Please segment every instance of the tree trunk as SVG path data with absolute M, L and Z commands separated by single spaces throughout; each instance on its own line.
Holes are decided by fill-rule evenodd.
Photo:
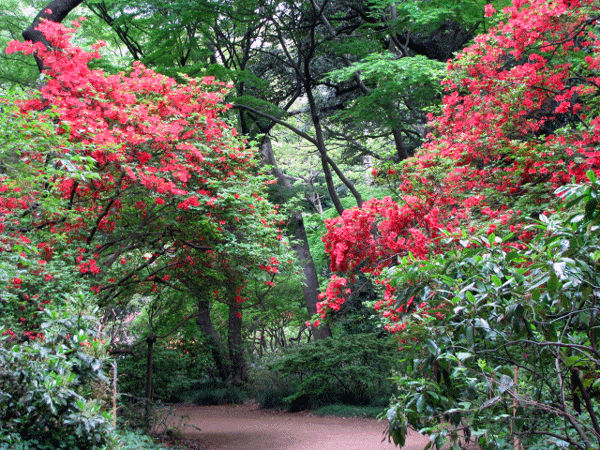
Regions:
M 311 112 L 311 117 L 313 124 L 316 137 L 317 145 L 316 145 L 321 161 L 327 189 L 331 200 L 339 215 L 343 214 L 344 208 L 336 191 L 330 166 L 327 160 L 327 151 L 323 136 L 322 128 L 320 123 L 320 119 L 315 101 L 311 90 L 310 89 L 310 85 L 307 81 L 305 84 L 307 98 L 308 100 Z M 308 72 L 308 67 L 305 71 Z
M 112 391 L 111 395 L 112 405 L 112 414 L 111 423 L 114 429 L 118 428 L 117 427 L 117 421 L 118 411 L 117 407 L 118 389 L 118 361 L 115 357 L 112 364 L 113 370 Z
M 309 247 L 301 211 L 294 212 L 288 223 L 288 232 L 296 239 L 292 247 L 303 267 L 304 277 L 303 292 L 308 314 L 311 317 L 316 314 L 316 305 L 318 301 L 318 290 L 319 284 L 315 266 Z M 273 174 L 278 179 L 278 184 L 284 188 L 291 188 L 291 184 L 289 180 L 281 170 L 277 167 L 271 144 L 270 138 L 266 135 L 261 142 L 261 151 L 265 163 L 271 165 Z M 315 339 L 321 339 L 332 336 L 328 325 L 324 324 L 320 327 L 313 330 Z
M 295 238 L 295 242 L 292 246 L 303 266 L 305 279 L 303 286 L 303 291 L 306 305 L 309 317 L 314 316 L 317 312 L 318 293 L 319 289 L 318 279 L 313 259 L 310 250 L 301 211 L 293 214 L 288 224 L 288 228 Z M 320 327 L 312 329 L 315 339 L 323 339 L 333 336 L 328 325 L 323 323 Z
M 271 166 L 272 173 L 276 178 L 279 186 L 287 189 L 292 188 L 292 184 L 289 179 L 279 168 L 277 164 L 275 156 L 273 151 L 271 139 L 270 139 L 269 135 L 265 135 L 260 142 L 260 149 L 264 165 L 265 164 Z
M 402 161 L 408 158 L 409 156 L 405 147 L 403 138 L 402 133 L 398 128 L 394 128 L 392 131 L 393 136 L 399 161 Z
M 147 356 L 146 379 L 145 406 L 144 424 L 147 431 L 150 431 L 150 418 L 152 399 L 152 386 L 153 382 L 152 378 L 153 370 L 153 347 L 156 340 L 156 336 L 152 335 L 154 336 L 150 336 L 146 339 L 147 347 Z
M 242 319 L 241 308 L 236 303 L 229 306 L 228 327 L 228 347 L 231 364 L 230 382 L 239 385 L 244 384 L 247 380 L 247 368 L 244 355 L 242 332 Z
M 305 279 L 302 287 L 305 303 L 309 317 L 313 317 L 317 312 L 316 304 L 318 303 L 319 282 L 314 261 L 311 254 L 301 210 L 293 213 L 288 223 L 288 227 L 289 233 L 296 239 L 292 247 L 302 265 Z M 261 144 L 261 152 L 266 163 L 272 166 L 273 175 L 276 177 L 280 186 L 289 188 L 292 185 L 283 172 L 277 167 L 275 158 L 272 149 L 270 138 L 266 135 Z M 330 328 L 327 324 L 323 324 L 318 328 L 313 328 L 313 335 L 316 340 L 323 339 L 332 336 Z
M 230 371 L 225 356 L 225 351 L 219 335 L 214 328 L 210 315 L 210 306 L 208 302 L 201 293 L 198 297 L 198 316 L 197 323 L 204 335 L 208 338 L 213 358 L 217 367 L 220 376 L 223 382 L 230 377 Z

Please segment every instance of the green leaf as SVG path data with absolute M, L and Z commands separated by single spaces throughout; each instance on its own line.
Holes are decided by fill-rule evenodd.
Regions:
M 548 291 L 551 295 L 555 294 L 558 288 L 559 284 L 559 280 L 554 271 L 550 271 L 549 278 L 547 283 L 547 287 Z
M 474 356 L 472 353 L 466 352 L 457 352 L 456 357 L 457 355 L 458 360 L 463 361 L 464 361 Z
M 516 251 L 509 251 L 505 256 L 505 260 L 506 262 L 510 262 L 516 258 L 520 256 L 520 254 Z
M 466 298 L 473 304 L 477 303 L 476 302 L 475 296 L 473 295 L 471 291 L 466 291 L 465 294 Z
M 422 413 L 423 413 L 425 406 L 425 398 L 424 394 L 420 394 L 417 399 L 416 404 L 417 412 Z
M 433 340 L 429 339 L 426 341 L 426 345 L 431 354 L 435 357 L 438 357 L 440 353 L 440 350 L 438 346 Z
M 592 198 L 586 203 L 585 208 L 585 218 L 589 220 L 593 218 L 598 206 L 598 200 L 594 198 Z
M 583 311 L 577 316 L 579 321 L 582 325 L 584 325 L 589 328 L 591 321 L 591 316 L 590 312 L 586 310 L 587 311 Z
M 489 332 L 491 329 L 490 325 L 489 324 L 485 319 L 481 318 L 476 318 L 475 321 L 475 325 L 480 328 L 483 328 L 484 330 Z

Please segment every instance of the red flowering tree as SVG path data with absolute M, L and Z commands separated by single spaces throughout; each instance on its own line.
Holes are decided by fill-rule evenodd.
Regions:
M 531 236 L 521 225 L 523 217 L 551 210 L 556 203 L 555 189 L 571 181 L 584 182 L 586 171 L 600 168 L 600 154 L 597 148 L 600 133 L 597 109 L 599 55 L 595 30 L 597 11 L 593 1 L 516 1 L 506 9 L 500 22 L 449 63 L 442 115 L 432 118 L 430 139 L 415 156 L 400 166 L 383 168 L 376 174 L 394 186 L 397 198 L 373 199 L 366 202 L 361 209 L 354 208 L 327 222 L 327 233 L 322 239 L 331 258 L 332 285 L 321 297 L 320 314 L 336 308 L 345 300 L 336 286 L 347 283 L 342 275 L 350 278 L 357 271 L 372 275 L 385 285 L 386 297 L 375 305 L 377 310 L 397 309 L 394 289 L 386 280 L 385 269 L 397 264 L 399 258 L 410 255 L 418 259 L 425 259 L 457 244 L 467 234 L 491 234 L 498 228 L 509 228 L 517 233 L 513 246 L 519 247 L 519 241 Z M 491 16 L 495 12 L 489 4 L 485 11 Z
M 110 75 L 90 67 L 103 43 L 99 43 L 89 52 L 73 46 L 69 41 L 79 24 L 76 20 L 71 28 L 45 20 L 39 27 L 50 44 L 12 42 L 6 52 L 34 53 L 44 63 L 45 82 L 38 95 L 18 101 L 19 114 L 12 119 L 22 133 L 30 133 L 33 139 L 12 159 L 19 167 L 1 177 L 0 227 L 3 254 L 13 260 L 23 258 L 18 275 L 6 280 L 11 292 L 9 306 L 28 298 L 36 309 L 51 297 L 57 301 L 51 286 L 54 281 L 69 290 L 79 285 L 96 293 L 100 305 L 123 303 L 134 293 L 152 296 L 169 295 L 169 290 L 196 294 L 199 302 L 197 316 L 202 317 L 210 283 L 231 288 L 225 300 L 231 309 L 233 341 L 240 338 L 246 279 L 263 280 L 264 290 L 269 289 L 279 269 L 277 255 L 287 251 L 280 232 L 281 218 L 264 196 L 266 186 L 273 182 L 256 168 L 253 154 L 236 136 L 235 130 L 220 118 L 228 106 L 221 101 L 227 87 L 209 77 L 201 81 L 186 79 L 182 85 L 136 63 L 129 72 Z M 210 321 L 198 320 L 204 332 L 211 335 Z M 33 318 L 24 316 L 23 325 Z
M 485 11 L 497 24 L 449 63 L 442 114 L 432 118 L 430 139 L 413 157 L 398 167 L 379 168 L 378 177 L 394 186 L 396 198 L 374 199 L 327 222 L 327 232 L 323 239 L 335 273 L 319 307 L 322 315 L 339 308 L 351 291 L 353 278 L 360 270 L 382 285 L 382 298 L 374 304 L 387 330 L 397 334 L 404 354 L 405 373 L 398 377 L 401 398 L 389 412 L 391 438 L 403 446 L 409 425 L 431 435 L 431 448 L 442 448 L 450 442 L 459 447 L 474 438 L 482 448 L 593 448 L 599 444 L 600 429 L 594 397 L 598 385 L 597 318 L 587 315 L 598 308 L 597 232 L 600 117 L 598 113 L 600 42 L 596 33 L 600 10 L 595 0 L 516 0 L 498 16 L 489 4 Z M 585 201 L 584 209 L 566 218 L 560 208 L 565 195 L 569 199 L 568 208 Z

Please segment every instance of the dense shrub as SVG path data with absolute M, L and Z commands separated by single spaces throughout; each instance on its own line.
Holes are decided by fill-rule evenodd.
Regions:
M 118 437 L 115 440 L 115 444 L 109 450 L 160 450 L 166 448 L 155 441 L 150 437 L 141 433 L 140 431 L 134 431 L 126 430 L 120 432 Z
M 176 344 L 165 343 L 155 344 L 153 352 L 153 374 L 152 378 L 153 390 L 153 399 L 165 402 L 178 402 L 186 399 L 186 393 L 210 374 L 215 372 L 214 365 L 209 354 L 205 353 L 199 344 L 182 345 L 179 340 Z M 119 359 L 119 391 L 129 397 L 145 397 L 147 350 L 143 349 L 133 356 L 125 356 Z
M 334 404 L 332 405 L 326 405 L 311 411 L 312 414 L 318 416 L 352 417 L 371 418 L 379 418 L 386 409 L 382 406 L 367 406 L 345 405 Z
M 465 241 L 465 248 L 418 265 L 408 261 L 396 271 L 393 280 L 402 290 L 398 298 L 406 298 L 404 290 L 410 289 L 416 303 L 426 300 L 435 308 L 435 314 L 420 311 L 403 317 L 405 326 L 403 336 L 408 340 L 401 355 L 410 363 L 405 375 L 397 377 L 399 392 L 397 405 L 390 410 L 391 434 L 396 442 L 403 445 L 408 425 L 430 435 L 433 448 L 446 448 L 449 443 L 457 446 L 466 440 L 474 440 L 484 449 L 526 448 L 530 449 L 597 448 L 600 443 L 600 418 L 597 413 L 600 379 L 598 302 L 600 298 L 600 210 L 598 206 L 600 182 L 590 170 L 590 184 L 561 187 L 569 217 L 562 211 L 544 217 L 530 226 L 541 231 L 524 249 L 516 250 L 506 244 L 513 238 L 510 234 L 491 234 L 485 239 Z
M 294 411 L 313 408 L 327 404 L 378 405 L 386 405 L 392 392 L 389 380 L 396 365 L 396 347 L 386 338 L 378 338 L 371 334 L 354 334 L 340 338 L 318 341 L 288 350 L 274 359 L 263 369 L 254 371 L 254 384 L 257 391 L 257 400 L 265 407 L 282 407 Z
M 98 448 L 108 443 L 111 429 L 109 413 L 102 411 L 102 403 L 96 398 L 102 390 L 105 380 L 102 370 L 102 360 L 98 358 L 101 344 L 95 337 L 94 331 L 89 329 L 90 319 L 81 316 L 71 319 L 54 313 L 50 317 L 51 321 L 43 323 L 44 337 L 20 342 L 7 333 L 0 338 L 0 435 L 0 448 L 49 450 L 56 449 L 80 450 Z
M 242 404 L 248 396 L 246 391 L 238 386 L 232 385 L 225 385 L 208 381 L 191 384 L 190 389 L 180 395 L 179 400 L 200 405 Z

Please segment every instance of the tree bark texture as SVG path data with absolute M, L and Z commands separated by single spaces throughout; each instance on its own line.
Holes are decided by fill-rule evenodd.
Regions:
M 244 384 L 247 380 L 247 368 L 244 355 L 242 329 L 242 321 L 241 308 L 236 303 L 229 306 L 228 327 L 228 347 L 231 364 L 230 382 L 234 384 Z
M 220 338 L 212 323 L 210 315 L 210 306 L 208 301 L 201 294 L 198 298 L 198 316 L 197 323 L 200 329 L 209 340 L 209 344 L 211 348 L 212 355 L 222 380 L 224 381 L 228 379 L 230 375 L 230 371 L 226 360 L 224 348 Z
M 317 312 L 317 308 L 319 287 L 317 274 L 313 259 L 310 251 L 303 219 L 301 212 L 295 212 L 287 225 L 295 240 L 292 246 L 303 266 L 305 281 L 302 288 L 309 317 L 314 316 Z M 332 336 L 331 330 L 327 324 L 323 323 L 319 328 L 313 328 L 313 334 L 316 339 L 324 339 Z
M 150 336 L 146 339 L 147 347 L 147 356 L 146 377 L 145 408 L 145 413 L 144 420 L 146 429 L 149 430 L 150 428 L 150 418 L 152 398 L 152 388 L 153 382 L 152 378 L 153 372 L 153 347 L 156 340 L 156 336 Z

